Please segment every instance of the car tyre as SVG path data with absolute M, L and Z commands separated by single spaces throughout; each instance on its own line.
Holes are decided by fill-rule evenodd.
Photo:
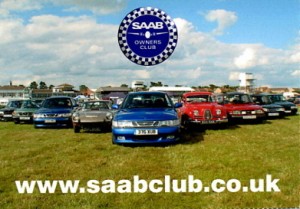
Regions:
M 80 129 L 82 129 L 78 126 L 74 126 L 74 133 L 80 133 Z

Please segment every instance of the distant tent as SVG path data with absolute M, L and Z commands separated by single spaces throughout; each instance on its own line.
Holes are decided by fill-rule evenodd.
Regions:
M 74 98 L 76 100 L 88 98 L 83 95 L 79 95 Z

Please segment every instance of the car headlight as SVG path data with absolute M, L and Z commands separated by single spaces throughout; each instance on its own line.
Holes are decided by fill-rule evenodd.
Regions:
M 78 122 L 79 120 L 79 114 L 78 113 L 74 113 L 72 116 L 72 118 L 74 122 Z
M 266 112 L 270 111 L 266 108 L 264 108 L 262 109 Z
M 291 109 L 297 109 L 297 107 L 295 106 L 291 106 Z
M 276 111 L 285 111 L 285 109 L 283 108 L 277 108 Z
M 19 116 L 19 113 L 15 111 L 13 111 L 12 115 L 16 117 Z
M 241 111 L 233 111 L 232 114 L 236 114 L 237 115 L 241 114 Z
M 128 127 L 133 127 L 133 123 L 130 121 L 112 121 L 112 126 L 115 127 L 121 128 Z
M 113 117 L 111 113 L 106 113 L 106 117 L 108 120 L 112 120 Z
M 71 117 L 72 115 L 72 113 L 60 113 L 62 114 L 58 114 L 57 117 Z
M 177 118 L 176 120 L 171 120 L 159 121 L 158 125 L 161 126 L 177 126 L 181 123 L 180 122 Z
M 2 111 L 0 111 L 0 115 L 3 115 L 5 113 Z
M 35 113 L 34 115 L 33 113 L 33 118 L 43 118 L 44 116 L 44 114 Z
M 259 114 L 263 114 L 265 112 L 262 110 L 256 110 L 256 113 Z
M 197 110 L 193 110 L 193 115 L 195 116 L 199 116 L 199 111 Z
M 216 113 L 217 115 L 221 115 L 222 111 L 220 109 L 216 109 Z

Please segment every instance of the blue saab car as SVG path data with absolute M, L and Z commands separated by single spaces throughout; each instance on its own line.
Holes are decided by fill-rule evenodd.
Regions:
M 34 126 L 35 128 L 44 127 L 72 127 L 72 118 L 71 120 L 72 113 L 75 107 L 77 107 L 75 100 L 73 98 L 64 96 L 53 96 L 55 97 L 50 97 L 44 100 L 41 106 L 41 108 L 36 111 L 33 116 L 33 120 Z
M 114 117 L 112 123 L 112 142 L 115 144 L 151 144 L 172 143 L 177 142 L 180 138 L 180 121 L 177 114 L 176 108 L 182 107 L 180 103 L 173 104 L 171 99 L 166 93 L 160 92 L 134 92 L 127 95 L 120 107 L 113 105 L 113 108 L 119 108 Z

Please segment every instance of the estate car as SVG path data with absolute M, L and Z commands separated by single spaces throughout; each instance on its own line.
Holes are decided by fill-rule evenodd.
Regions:
M 32 123 L 33 119 L 33 113 L 41 107 L 34 102 L 35 101 L 29 100 L 24 100 L 20 108 L 14 110 L 13 114 L 12 112 L 14 122 L 15 124 L 24 123 Z
M 11 121 L 13 120 L 13 116 L 12 112 L 13 113 L 15 109 L 20 108 L 23 102 L 23 100 L 10 100 L 5 107 L 0 109 L 0 121 Z

